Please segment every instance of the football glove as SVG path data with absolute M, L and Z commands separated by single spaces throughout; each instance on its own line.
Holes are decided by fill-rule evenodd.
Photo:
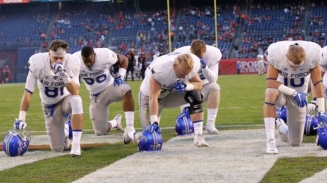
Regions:
M 307 112 L 312 115 L 314 115 L 317 111 L 318 109 L 317 100 L 314 98 L 307 106 Z
M 297 91 L 292 94 L 292 95 L 297 104 L 297 106 L 301 108 L 307 105 L 307 101 L 306 97 L 307 99 L 307 94 L 305 93 L 299 92 Z
M 56 62 L 51 64 L 51 68 L 52 68 L 55 74 L 58 73 L 62 72 L 66 69 L 63 68 L 63 64 L 60 62 Z
M 26 122 L 22 120 L 16 119 L 16 121 L 14 123 L 14 129 L 19 130 L 23 130 L 27 127 L 27 123 Z
M 71 82 L 72 80 L 71 79 L 65 71 L 60 71 L 62 72 L 57 72 L 56 75 L 60 77 L 64 82 L 66 84 Z
M 317 118 L 319 123 L 322 122 L 327 123 L 327 113 L 323 111 L 319 111 L 321 112 L 318 112 L 318 118 Z
M 160 127 L 159 127 L 157 122 L 156 122 L 152 124 L 151 124 L 144 129 L 145 132 L 150 133 L 159 132 L 157 133 L 161 134 L 161 130 Z
M 121 78 L 122 77 L 118 75 L 114 80 L 114 87 L 117 86 L 121 85 L 122 84 L 126 84 L 126 82 Z
M 201 66 L 202 70 L 203 69 L 207 66 L 206 65 L 204 58 L 200 58 Z
M 179 81 L 176 82 L 178 83 L 175 83 L 172 87 L 172 89 L 176 90 L 178 93 L 184 93 L 185 92 L 186 84 L 183 83 Z

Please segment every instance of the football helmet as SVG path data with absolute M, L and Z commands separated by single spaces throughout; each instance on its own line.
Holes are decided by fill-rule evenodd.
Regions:
M 320 122 L 317 128 L 318 128 L 317 131 L 317 136 L 316 141 L 317 145 L 321 147 L 322 149 L 327 150 L 327 124 L 323 122 Z
M 140 136 L 139 139 L 138 147 L 139 151 L 160 151 L 162 147 L 162 138 L 161 134 L 157 131 L 155 131 L 152 133 L 148 133 L 147 131 L 143 131 Z
M 72 134 L 71 119 L 71 114 L 67 114 L 63 116 L 67 118 L 67 119 L 65 123 L 65 137 L 69 136 L 67 137 L 70 139 L 72 139 Z
M 175 124 L 175 129 L 176 135 L 183 136 L 189 135 L 193 135 L 194 133 L 194 128 L 193 123 L 190 117 L 190 112 L 189 107 L 185 107 L 182 112 L 179 116 L 177 116 Z
M 310 136 L 312 135 L 316 135 L 317 133 L 318 121 L 316 117 L 312 115 L 308 115 L 307 113 L 306 118 L 304 129 L 304 135 Z
M 30 137 L 30 133 L 28 132 L 23 131 L 21 136 L 16 130 L 10 130 L 6 135 L 3 141 L 3 149 L 7 155 L 13 157 L 18 156 L 22 156 L 28 149 L 29 144 L 31 139 Z
M 279 108 L 276 108 L 276 118 L 280 118 L 283 119 L 284 122 L 287 123 L 287 110 L 286 106 L 283 106 Z

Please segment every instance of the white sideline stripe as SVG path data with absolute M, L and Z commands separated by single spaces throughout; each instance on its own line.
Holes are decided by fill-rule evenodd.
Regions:
M 270 169 L 278 158 L 284 157 L 321 156 L 325 156 L 326 152 L 313 143 L 305 143 L 298 147 L 292 147 L 285 143 L 280 142 L 277 130 L 275 135 L 276 137 L 279 154 L 271 155 L 265 153 L 266 147 L 265 130 L 260 129 L 258 130 L 232 130 L 220 131 L 219 136 L 213 136 L 204 134 L 207 141 L 211 147 L 205 148 L 198 148 L 193 145 L 193 136 L 183 137 L 175 137 L 164 143 L 162 151 L 156 152 L 139 152 L 118 161 L 106 167 L 84 176 L 84 177 L 75 181 L 75 183 L 94 182 L 169 182 L 226 182 L 230 183 L 249 182 L 259 182 Z

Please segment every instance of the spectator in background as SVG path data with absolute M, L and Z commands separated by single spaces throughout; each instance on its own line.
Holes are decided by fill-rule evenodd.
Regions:
M 237 75 L 239 75 L 241 71 L 241 66 L 242 68 L 241 63 L 240 61 L 237 61 L 236 65 L 237 71 Z
M 8 83 L 9 82 L 9 78 L 10 72 L 11 72 L 9 67 L 8 66 L 7 64 L 3 69 L 3 74 L 5 79 L 5 83 Z
M 145 76 L 145 71 L 147 67 L 147 63 L 146 59 L 145 54 L 143 51 L 140 56 L 138 58 L 138 64 L 140 64 L 141 68 L 140 73 L 142 81 L 143 80 Z
M 125 56 L 128 58 L 128 65 L 125 78 L 125 81 L 127 81 L 128 74 L 131 73 L 132 81 L 134 81 L 134 67 L 136 60 L 135 61 L 135 56 L 131 49 L 129 49 L 128 54 L 127 52 Z

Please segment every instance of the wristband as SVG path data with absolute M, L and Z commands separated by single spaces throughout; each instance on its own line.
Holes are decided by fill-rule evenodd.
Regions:
M 194 85 L 190 83 L 186 84 L 185 90 L 188 91 L 190 91 L 194 89 Z
M 64 83 L 67 84 L 71 82 L 72 81 L 70 77 L 67 75 L 67 77 L 64 77 L 62 78 Z
M 293 89 L 286 86 L 282 84 L 278 87 L 278 91 L 280 91 L 280 92 L 290 96 L 295 92 L 297 91 Z
M 317 98 L 318 112 L 325 111 L 325 101 L 323 97 L 319 98 Z
M 158 122 L 158 116 L 156 115 L 150 115 L 150 123 L 153 124 L 154 122 Z
M 119 76 L 124 77 L 126 73 L 126 69 L 122 68 L 121 69 L 120 67 L 118 72 Z
M 25 121 L 26 117 L 26 113 L 28 112 L 24 111 L 20 111 L 19 114 L 19 118 L 17 119 L 24 121 Z

